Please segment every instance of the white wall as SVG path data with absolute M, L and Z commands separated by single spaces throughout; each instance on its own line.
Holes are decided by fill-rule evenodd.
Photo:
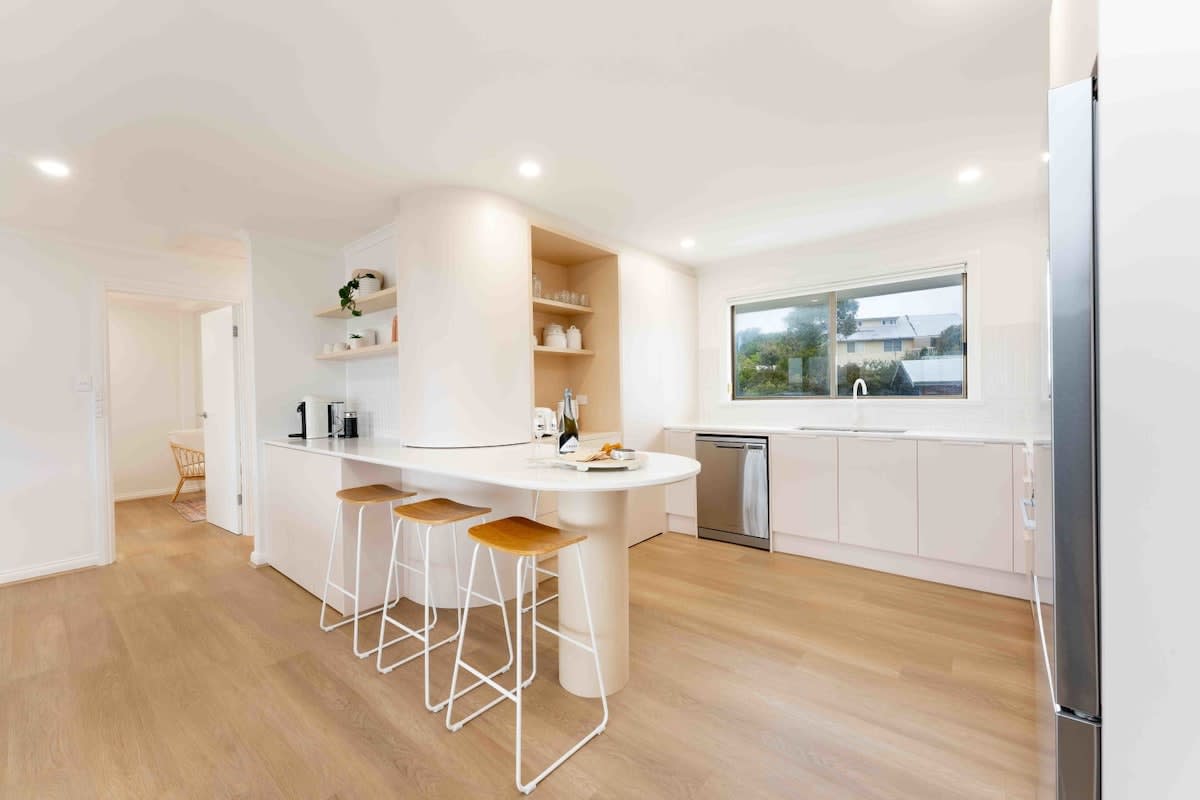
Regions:
M 0 392 L 0 518 L 4 530 L 0 554 L 0 583 L 98 563 L 106 558 L 105 519 L 111 519 L 111 510 L 100 502 L 108 476 L 96 463 L 98 443 L 107 439 L 107 418 L 95 414 L 97 398 L 103 413 L 106 398 L 75 388 L 80 378 L 96 382 L 103 371 L 105 332 L 103 324 L 105 287 L 126 290 L 159 290 L 168 295 L 240 299 L 245 293 L 245 264 L 239 261 L 204 260 L 172 253 L 128 250 L 0 229 L 0 296 L 5 299 L 5 313 L 0 316 L 0 372 L 7 390 Z M 53 297 L 52 316 L 48 317 L 43 299 Z
M 177 470 L 166 439 L 169 431 L 200 427 L 198 396 L 201 383 L 197 313 L 174 304 L 134 299 L 127 296 L 109 296 L 108 313 L 110 408 L 112 438 L 111 455 L 113 490 L 116 501 L 173 492 L 177 483 Z M 202 488 L 202 482 L 192 481 L 186 487 L 190 492 Z
M 1047 243 L 1044 198 L 1016 204 L 736 259 L 705 267 L 699 274 L 698 418 L 672 421 L 753 425 L 850 424 L 852 410 L 849 401 L 816 399 L 728 401 L 729 365 L 729 302 L 731 298 L 884 276 L 889 271 L 930 267 L 962 261 L 969 262 L 968 293 L 979 300 L 968 308 L 968 357 L 978 365 L 980 379 L 971 383 L 969 400 L 863 399 L 862 424 L 897 426 L 920 430 L 1036 434 L 1048 431 L 1044 354 L 1045 272 Z
M 313 317 L 316 311 L 337 303 L 337 290 L 344 282 L 341 260 L 335 250 L 252 232 L 249 237 L 251 290 L 246 322 L 253 344 L 251 396 L 254 464 L 257 470 L 253 496 L 261 496 L 264 483 L 262 441 L 283 438 L 300 431 L 296 407 L 304 395 L 310 394 L 333 399 L 346 397 L 346 375 L 344 363 L 315 360 L 324 343 L 345 338 L 345 321 Z M 252 560 L 259 564 L 270 559 L 270 522 L 256 505 L 252 505 L 250 522 L 257 535 Z
M 1050 14 L 1049 84 L 1052 89 L 1090 76 L 1097 59 L 1098 29 L 1098 0 L 1052 0 Z
M 1099 238 L 1098 281 L 1101 630 L 1103 784 L 1106 797 L 1200 798 L 1200 626 L 1197 622 L 1196 576 L 1200 553 L 1195 496 L 1200 439 L 1195 422 L 1200 365 L 1182 356 L 1188 348 L 1162 347 L 1162 342 L 1190 342 L 1200 326 L 1200 263 L 1195 232 L 1200 215 L 1200 44 L 1200 5 L 1172 0 L 1100 0 L 1099 87 Z
M 619 255 L 621 348 L 621 396 L 624 444 L 639 449 L 663 450 L 663 427 L 673 421 L 694 418 L 696 411 L 696 380 L 697 282 L 695 277 L 653 256 L 627 250 Z
M 374 358 L 346 362 L 346 392 L 347 408 L 359 412 L 359 436 L 400 437 L 400 397 L 401 385 L 398 357 Z M 348 245 L 343 249 L 344 269 L 343 280 L 349 280 L 355 269 L 372 269 L 383 275 L 384 288 L 395 285 L 398 251 L 394 225 L 387 225 Z M 390 342 L 392 321 L 397 309 L 367 314 L 345 323 L 346 331 L 361 329 L 375 330 L 377 343 Z M 410 298 L 399 298 L 399 303 L 408 302 Z

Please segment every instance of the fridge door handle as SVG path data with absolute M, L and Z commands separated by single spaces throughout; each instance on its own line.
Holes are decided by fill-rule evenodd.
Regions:
M 1029 498 L 1022 498 L 1020 502 L 1020 510 L 1022 519 L 1022 523 L 1025 530 L 1032 531 L 1036 531 L 1036 522 L 1029 515 L 1029 511 L 1033 510 L 1035 504 L 1033 499 Z

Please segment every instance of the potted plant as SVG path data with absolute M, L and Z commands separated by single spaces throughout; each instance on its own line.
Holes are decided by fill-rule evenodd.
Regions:
M 362 311 L 358 309 L 355 300 L 355 294 L 359 288 L 360 284 L 358 280 L 353 278 L 338 290 L 340 306 L 343 310 L 348 310 L 352 316 L 357 317 L 362 315 Z
M 382 278 L 372 270 L 355 270 L 352 278 L 338 290 L 340 306 L 343 310 L 348 310 L 352 316 L 357 317 L 362 315 L 362 310 L 357 307 L 356 298 L 380 291 L 382 287 Z
M 363 348 L 366 344 L 366 340 L 362 334 L 354 333 L 349 336 L 348 344 L 351 350 Z

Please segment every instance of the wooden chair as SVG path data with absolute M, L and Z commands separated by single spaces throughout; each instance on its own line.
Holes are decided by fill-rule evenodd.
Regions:
M 183 446 L 174 442 L 169 442 L 176 464 L 179 476 L 179 480 L 171 502 L 175 503 L 186 481 L 191 480 L 205 480 L 205 469 L 204 452 Z

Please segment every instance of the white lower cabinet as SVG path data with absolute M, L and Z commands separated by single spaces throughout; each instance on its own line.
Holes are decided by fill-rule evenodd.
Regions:
M 696 479 L 692 478 L 666 487 L 666 510 L 668 514 L 691 518 L 695 518 L 697 514 L 696 503 Z M 695 433 L 688 431 L 679 431 L 667 430 L 665 434 L 666 451 L 671 454 L 682 455 L 694 459 L 696 451 L 695 444 Z
M 840 542 L 905 554 L 918 554 L 917 475 L 917 442 L 912 440 L 844 437 L 838 441 L 838 509 Z
M 1013 537 L 1014 526 L 1013 449 L 1011 445 L 927 440 L 918 444 L 919 540 L 919 556 L 1009 572 L 1014 568 Z
M 838 441 L 836 437 L 807 434 L 771 435 L 769 443 L 770 524 L 773 534 L 785 534 L 832 541 L 838 541 Z M 787 551 L 786 544 L 776 538 L 774 548 Z

